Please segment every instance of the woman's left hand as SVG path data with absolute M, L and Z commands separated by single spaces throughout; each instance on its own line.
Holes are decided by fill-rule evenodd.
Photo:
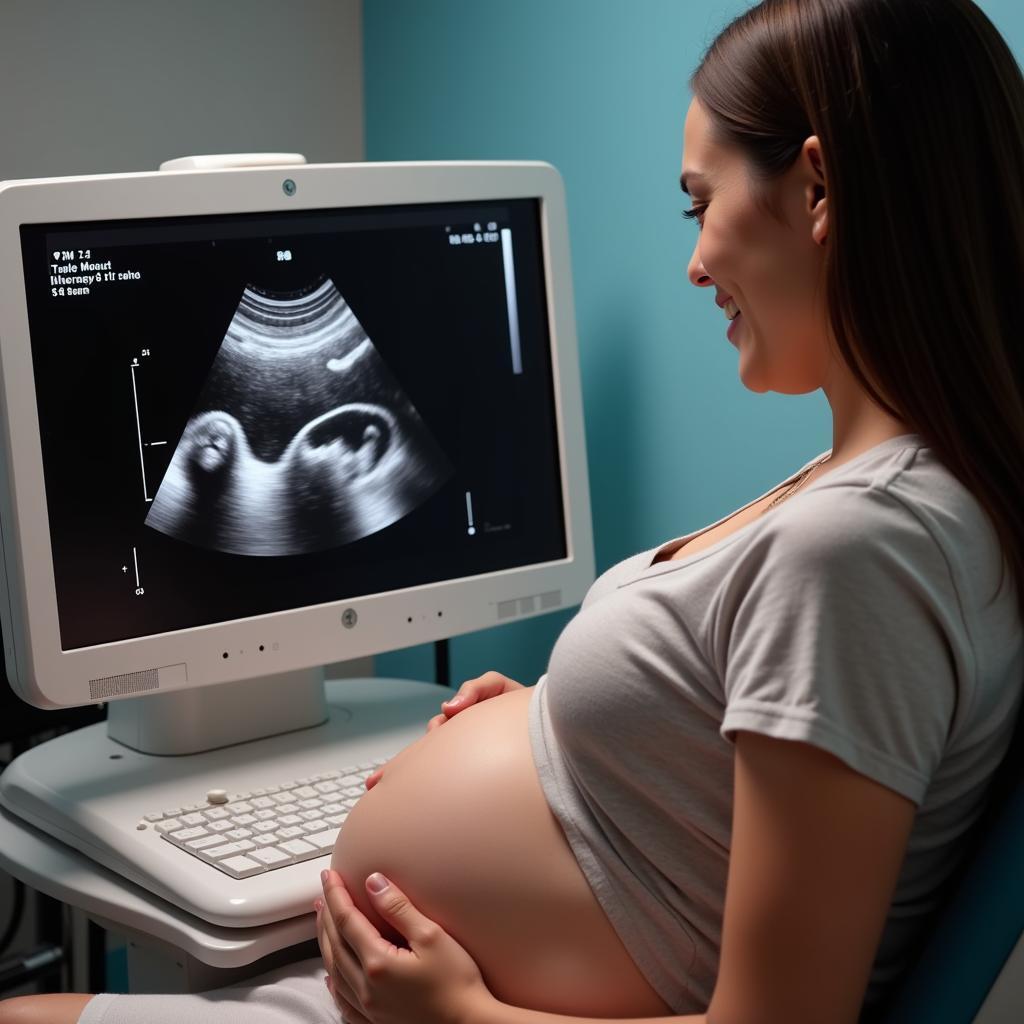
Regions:
M 352 900 L 339 874 L 333 870 L 323 872 L 324 900 L 317 900 L 317 936 L 327 975 L 326 982 L 346 1024 L 462 1024 L 483 1019 L 482 1008 L 487 1002 L 496 1002 L 471 955 L 436 923 L 420 913 L 392 882 L 378 894 L 370 887 L 370 881 L 384 877 L 375 873 L 367 879 L 367 894 L 376 912 L 408 941 L 410 949 L 397 947 L 382 936 Z

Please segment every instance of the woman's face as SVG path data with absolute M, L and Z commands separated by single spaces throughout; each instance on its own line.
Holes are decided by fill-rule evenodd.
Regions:
M 696 287 L 713 288 L 715 300 L 733 299 L 741 311 L 731 338 L 740 355 L 739 373 L 745 386 L 752 391 L 804 394 L 826 385 L 831 361 L 822 269 L 827 235 L 827 211 L 821 155 L 817 137 L 809 138 L 795 163 L 776 186 L 786 224 L 781 224 L 755 207 L 749 188 L 747 166 L 742 154 L 716 145 L 710 137 L 710 123 L 701 104 L 694 98 L 686 116 L 682 173 L 701 227 L 688 268 L 689 279 Z M 722 313 L 723 335 L 730 324 Z

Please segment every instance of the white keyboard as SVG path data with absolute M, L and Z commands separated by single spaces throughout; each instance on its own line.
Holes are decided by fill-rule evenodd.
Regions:
M 209 790 L 205 801 L 146 815 L 143 821 L 174 846 L 234 878 L 243 878 L 330 854 L 341 827 L 352 807 L 365 792 L 365 779 L 388 760 L 384 759 L 239 793 Z

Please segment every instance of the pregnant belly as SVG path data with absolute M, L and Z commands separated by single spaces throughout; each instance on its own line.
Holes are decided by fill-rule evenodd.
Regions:
M 479 966 L 490 991 L 503 1002 L 535 1010 L 579 1016 L 621 1017 L 666 1015 L 672 1013 L 632 961 L 593 894 L 545 798 L 533 762 L 526 716 L 533 689 L 528 687 L 476 704 L 402 750 L 388 765 L 382 780 L 359 800 L 338 836 L 332 861 L 360 909 L 385 936 L 397 942 L 399 938 L 370 907 L 364 885 L 366 876 L 377 869 L 395 881 L 425 915 L 438 923 L 467 950 Z

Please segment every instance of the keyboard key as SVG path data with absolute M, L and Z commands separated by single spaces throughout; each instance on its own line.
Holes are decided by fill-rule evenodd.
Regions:
M 303 785 L 292 792 L 294 796 L 301 799 L 309 799 L 317 796 L 316 791 L 311 786 Z
M 229 806 L 231 813 L 235 815 L 250 813 L 254 810 L 253 806 L 243 800 L 236 802 L 233 799 Z
M 264 810 L 275 806 L 275 802 L 272 798 L 265 795 L 261 795 L 251 801 L 254 807 Z
M 283 865 L 292 862 L 292 856 L 277 848 L 267 847 L 268 848 L 258 849 L 251 852 L 251 858 L 269 866 Z
M 230 820 L 220 820 L 218 821 L 210 822 L 207 826 L 208 831 L 219 833 L 229 830 L 235 827 Z
M 317 847 L 322 850 L 332 849 L 335 841 L 338 835 L 338 830 L 334 829 L 308 835 L 303 837 L 304 841 Z
M 289 839 L 296 838 L 302 835 L 303 831 L 301 827 L 293 826 L 283 828 L 279 829 L 277 834 L 284 839 Z
M 184 844 L 185 848 L 196 851 L 209 847 L 222 844 L 223 840 L 219 835 L 207 835 L 202 837 L 188 841 Z
M 180 819 L 184 825 L 191 826 L 204 825 L 207 820 L 202 813 L 192 813 L 184 814 Z
M 317 833 L 327 828 L 327 822 L 322 819 L 314 819 L 305 824 L 304 829 L 304 839 L 310 833 Z
M 243 827 L 248 826 L 254 823 L 258 820 L 253 814 L 242 814 L 231 819 L 236 826 Z
M 248 877 L 264 870 L 264 865 L 257 861 L 244 856 L 237 856 L 220 861 L 218 866 L 227 871 L 237 878 Z
M 301 825 L 304 819 L 295 814 L 290 814 L 279 817 L 277 820 L 280 825 L 285 826 L 290 826 Z
M 213 821 L 230 818 L 231 814 L 226 808 L 217 806 L 209 808 L 202 812 L 204 817 L 209 821 Z
M 220 846 L 204 848 L 201 852 L 203 857 L 209 859 L 218 860 L 230 856 L 240 854 L 244 852 L 240 843 L 229 843 Z
M 336 827 L 340 827 L 348 816 L 347 813 L 342 813 L 337 815 L 331 815 L 325 816 L 325 819 L 329 825 Z
M 322 809 L 318 806 L 312 809 L 304 810 L 299 813 L 299 817 L 304 821 L 314 820 L 320 817 L 322 813 Z
M 276 809 L 278 814 L 285 815 L 293 814 L 297 813 L 300 808 L 299 804 L 293 802 L 289 801 L 278 805 Z
M 243 828 L 236 828 L 224 832 L 225 836 L 233 840 L 240 840 L 248 838 L 253 834 L 251 830 Z
M 330 782 L 320 782 L 315 784 L 313 788 L 320 794 L 327 794 L 335 792 L 340 788 L 336 783 Z
M 179 831 L 182 827 L 182 822 L 174 818 L 170 818 L 158 822 L 155 826 L 155 830 L 161 834 L 165 834 Z
M 321 852 L 319 848 L 300 839 L 293 839 L 280 844 L 280 848 L 286 851 L 296 858 L 305 859 L 312 855 L 319 855 Z
M 169 838 L 173 841 L 180 844 L 192 839 L 198 838 L 208 834 L 207 830 L 202 827 L 195 827 L 176 831 L 169 834 Z

